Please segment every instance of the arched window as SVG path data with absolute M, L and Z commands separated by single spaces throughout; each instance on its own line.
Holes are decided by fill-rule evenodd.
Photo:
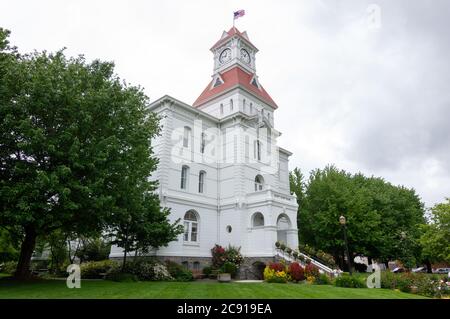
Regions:
M 287 238 L 287 231 L 291 228 L 291 224 L 290 220 L 288 216 L 284 214 L 280 214 L 277 219 L 277 240 L 284 243 L 288 244 Z
M 243 99 L 243 112 L 246 113 L 246 99 Z
M 252 227 L 257 227 L 264 226 L 264 217 L 262 213 L 258 212 L 257 212 L 253 215 L 252 222 Z
M 190 210 L 185 213 L 184 218 L 184 241 L 187 242 L 197 242 L 198 240 L 198 219 L 197 214 L 194 210 Z
M 181 174 L 181 183 L 180 185 L 181 189 L 187 189 L 188 182 L 189 168 L 187 165 L 183 165 L 182 167 Z
M 250 114 L 253 114 L 253 105 L 251 101 L 250 104 Z
M 220 104 L 220 115 L 223 115 L 224 113 L 224 109 L 223 104 Z
M 259 191 L 263 190 L 264 180 L 262 176 L 261 175 L 257 175 L 255 178 L 255 191 Z
M 204 171 L 200 171 L 199 174 L 199 178 L 198 191 L 199 193 L 203 193 L 204 191 L 204 184 L 206 172 Z
M 233 109 L 233 99 L 230 99 L 230 110 L 232 113 Z
M 189 142 L 191 135 L 191 128 L 187 126 L 185 126 L 184 129 L 183 143 L 183 147 L 189 147 Z

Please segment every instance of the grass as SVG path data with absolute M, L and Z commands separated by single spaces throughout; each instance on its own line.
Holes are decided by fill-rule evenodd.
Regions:
M 220 283 L 213 281 L 176 282 L 115 282 L 99 280 L 88 280 L 82 281 L 80 289 L 68 289 L 64 280 L 41 280 L 30 282 L 18 282 L 3 277 L 0 281 L 0 299 L 9 298 L 119 298 L 146 298 L 179 299 L 209 299 L 213 298 L 236 299 L 244 298 L 291 299 L 319 298 L 326 299 L 416 299 L 425 298 L 420 296 L 386 289 L 364 289 L 343 288 L 327 285 L 291 284 L 245 283 Z

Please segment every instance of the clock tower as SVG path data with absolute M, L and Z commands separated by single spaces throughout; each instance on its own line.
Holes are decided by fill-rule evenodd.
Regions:
M 240 32 L 237 28 L 233 27 L 227 32 L 224 31 L 219 41 L 210 49 L 214 55 L 214 73 L 219 73 L 231 66 L 238 65 L 250 72 L 254 73 L 256 72 L 255 65 L 255 54 L 259 51 L 250 41 L 246 32 Z
M 267 120 L 267 122 L 273 126 L 273 111 L 277 108 L 276 104 L 260 83 L 256 74 L 255 57 L 258 50 L 251 42 L 246 31 L 240 32 L 236 27 L 232 27 L 228 32 L 224 31 L 221 37 L 210 49 L 214 57 L 214 65 L 212 79 L 210 82 L 193 104 L 193 106 L 220 119 L 231 115 L 244 114 L 250 116 L 259 115 Z

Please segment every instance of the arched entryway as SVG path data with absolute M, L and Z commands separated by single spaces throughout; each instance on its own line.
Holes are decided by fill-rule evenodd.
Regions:
M 264 270 L 266 266 L 266 264 L 260 261 L 257 261 L 252 264 L 251 271 L 254 276 L 257 280 L 263 280 L 264 278 Z
M 285 214 L 280 214 L 277 219 L 277 241 L 287 244 L 287 232 L 291 227 L 291 223 L 289 217 Z

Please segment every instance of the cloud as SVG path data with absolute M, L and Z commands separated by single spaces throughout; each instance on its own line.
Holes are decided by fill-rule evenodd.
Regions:
M 13 30 L 11 41 L 23 51 L 68 48 L 67 52 L 73 55 L 84 53 L 88 59 L 98 58 L 115 61 L 118 74 L 129 82 L 142 85 L 153 101 L 166 93 L 191 104 L 210 80 L 213 64 L 210 47 L 231 24 L 233 9 L 246 9 L 246 16 L 236 21 L 237 28 L 247 31 L 253 43 L 260 49 L 256 62 L 259 80 L 280 106 L 275 115 L 275 125 L 283 134 L 279 140 L 280 144 L 293 152 L 291 167 L 300 166 L 304 172 L 333 163 L 346 170 L 384 177 L 393 183 L 415 188 L 429 206 L 450 196 L 450 95 L 449 22 L 450 3 L 444 0 L 424 1 L 367 1 L 353 0 L 287 1 L 249 0 L 238 3 L 231 1 L 135 1 L 128 3 L 121 1 L 79 1 L 75 3 L 56 1 L 33 2 L 18 0 L 0 4 L 0 19 L 2 26 Z M 368 29 L 366 8 L 374 2 L 381 10 L 381 29 Z

